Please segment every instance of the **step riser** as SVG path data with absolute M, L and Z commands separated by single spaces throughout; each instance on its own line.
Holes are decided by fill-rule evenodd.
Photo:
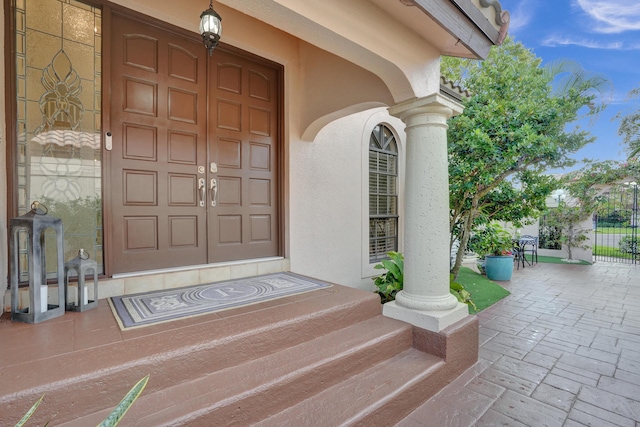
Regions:
M 221 338 L 209 342 L 205 341 L 187 348 L 179 347 L 180 340 L 176 339 L 177 344 L 173 350 L 99 370 L 76 376 L 77 370 L 61 357 L 56 361 L 49 359 L 43 363 L 65 367 L 70 373 L 65 379 L 44 387 L 38 387 L 8 396 L 0 396 L 0 404 L 3 409 L 0 422 L 15 423 L 42 394 L 46 394 L 45 400 L 29 421 L 40 425 L 54 419 L 57 425 L 95 413 L 104 412 L 104 408 L 113 408 L 133 385 L 146 374 L 152 374 L 144 394 L 151 394 L 185 381 L 260 357 L 308 340 L 320 333 L 337 330 L 380 314 L 381 308 L 378 297 L 374 296 L 341 305 L 320 303 L 318 311 L 306 313 L 265 326 L 261 329 L 250 328 L 236 335 Z M 97 353 L 95 366 L 104 366 L 104 361 L 111 358 L 116 349 L 105 349 L 103 353 Z M 128 348 L 120 350 L 135 354 L 135 349 Z M 282 308 L 274 307 L 274 318 L 278 313 Z M 144 347 L 144 337 L 139 344 Z M 218 319 L 215 327 L 221 327 Z M 206 371 L 202 372 L 202 367 L 207 367 Z M 85 365 L 92 363 L 84 360 Z
M 317 393 L 322 390 L 344 380 L 344 378 L 361 372 L 398 354 L 411 347 L 411 332 L 409 328 L 402 328 L 397 333 L 380 340 L 369 343 L 356 351 L 340 355 L 330 360 L 325 360 L 322 365 L 310 367 L 304 372 L 300 372 L 294 378 L 284 378 L 269 387 L 238 399 L 231 399 L 222 407 L 214 407 L 211 412 L 203 413 L 196 417 L 188 417 L 180 421 L 168 423 L 163 425 L 183 425 L 191 427 L 208 427 L 214 425 L 246 425 L 259 421 Z
M 316 420 L 322 420 L 322 425 L 337 426 L 391 426 L 403 419 L 443 387 L 461 374 L 477 360 L 478 342 L 478 319 L 471 316 L 438 333 L 414 329 L 414 338 L 412 348 L 385 362 L 382 368 L 375 366 L 358 374 L 346 376 L 344 381 L 336 385 L 325 389 L 311 398 L 290 406 L 284 410 L 256 424 L 256 427 L 318 425 Z M 417 349 L 432 347 L 434 343 L 443 358 Z
M 443 358 L 446 362 L 443 366 L 424 378 L 421 379 L 405 390 L 397 390 L 390 394 L 387 402 L 379 402 L 367 413 L 363 413 L 353 425 L 364 427 L 386 426 L 393 425 L 407 416 L 422 404 L 476 363 L 478 359 L 479 339 L 479 325 L 478 318 L 474 316 L 469 316 L 441 333 L 437 333 L 416 328 L 413 331 L 413 342 L 415 347 L 430 354 Z
M 274 307 L 242 316 L 198 324 L 197 328 L 185 327 L 169 332 L 176 344 L 160 340 L 167 347 L 158 352 L 158 341 L 149 336 L 127 341 L 128 347 L 137 344 L 149 357 L 134 359 L 127 364 L 116 364 L 113 369 L 97 369 L 82 376 L 72 376 L 49 386 L 45 402 L 30 421 L 41 425 L 47 422 L 64 427 L 83 427 L 99 423 L 139 378 L 151 372 L 149 384 L 126 418 L 127 425 L 160 426 L 265 425 L 335 425 L 386 426 L 395 424 L 477 361 L 478 335 L 478 319 L 472 316 L 439 333 L 424 331 L 398 321 L 382 317 L 378 298 L 364 297 L 344 304 L 339 300 L 312 302 L 310 311 L 292 307 L 288 310 Z M 43 390 L 31 389 L 32 398 L 0 396 L 0 425 L 15 423 L 41 394 Z M 98 354 L 113 363 L 123 358 L 113 354 L 119 347 L 115 345 Z M 230 330 L 228 334 L 214 332 L 213 326 Z M 128 358 L 135 352 L 125 348 Z M 97 361 L 96 366 L 105 366 L 104 361 Z M 52 359 L 44 360 L 53 366 Z
M 441 390 L 458 376 L 461 372 L 454 373 L 444 364 L 418 381 L 411 387 L 401 390 L 394 390 L 390 392 L 388 402 L 377 405 L 369 412 L 358 417 L 348 424 L 359 427 L 386 427 L 394 425 L 406 417 L 422 404 Z

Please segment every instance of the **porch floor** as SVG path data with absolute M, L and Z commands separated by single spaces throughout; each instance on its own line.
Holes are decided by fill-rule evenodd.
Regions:
M 302 304 L 315 298 L 320 298 L 336 292 L 337 287 L 320 290 L 286 297 L 228 310 L 221 311 L 128 330 L 121 330 L 106 299 L 100 299 L 97 308 L 83 312 L 67 312 L 63 315 L 37 324 L 30 324 L 18 322 L 11 322 L 11 313 L 4 313 L 0 318 L 0 370 L 16 365 L 40 361 L 44 363 L 48 358 L 121 342 L 125 343 L 143 336 L 157 335 L 160 340 L 170 335 L 158 333 L 179 329 L 193 325 L 206 324 L 251 312 L 256 316 L 261 316 L 266 308 L 294 304 Z M 344 292 L 349 292 L 349 288 L 339 287 Z

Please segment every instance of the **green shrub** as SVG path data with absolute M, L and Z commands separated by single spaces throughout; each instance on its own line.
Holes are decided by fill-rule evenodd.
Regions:
M 624 253 L 628 253 L 635 254 L 639 253 L 638 248 L 638 242 L 639 238 L 634 236 L 625 236 L 620 240 L 619 245 L 620 251 Z
M 404 258 L 402 254 L 394 251 L 387 253 L 390 259 L 382 261 L 374 266 L 375 269 L 382 269 L 387 271 L 374 279 L 374 284 L 377 288 L 376 292 L 380 296 L 382 304 L 395 300 L 396 294 L 403 289 Z M 450 293 L 453 295 L 461 302 L 476 308 L 471 298 L 471 294 L 459 283 L 454 280 L 454 275 L 450 274 Z
M 403 289 L 403 279 L 404 259 L 401 253 L 391 251 L 387 253 L 390 259 L 388 260 L 383 260 L 374 266 L 375 269 L 385 269 L 388 271 L 377 277 L 373 278 L 375 286 L 383 304 L 387 302 L 395 300 L 395 296 L 397 292 Z
M 510 255 L 513 248 L 513 239 L 509 232 L 505 230 L 497 224 L 488 224 L 483 228 L 475 231 L 474 235 L 469 239 L 468 248 L 482 257 L 488 255 Z

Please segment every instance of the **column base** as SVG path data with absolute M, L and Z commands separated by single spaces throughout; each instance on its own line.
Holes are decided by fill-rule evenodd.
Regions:
M 412 309 L 398 305 L 394 300 L 383 305 L 383 315 L 392 318 L 403 321 L 417 327 L 434 332 L 439 332 L 446 328 L 463 319 L 469 315 L 467 305 L 459 302 L 453 309 L 440 311 L 427 311 Z

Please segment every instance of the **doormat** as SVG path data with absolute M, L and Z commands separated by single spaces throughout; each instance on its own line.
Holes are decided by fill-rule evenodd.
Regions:
M 235 308 L 320 289 L 331 287 L 331 284 L 288 272 L 284 272 L 208 284 L 113 297 L 108 300 L 120 328 L 124 330 L 195 316 L 212 313 L 218 311 Z

